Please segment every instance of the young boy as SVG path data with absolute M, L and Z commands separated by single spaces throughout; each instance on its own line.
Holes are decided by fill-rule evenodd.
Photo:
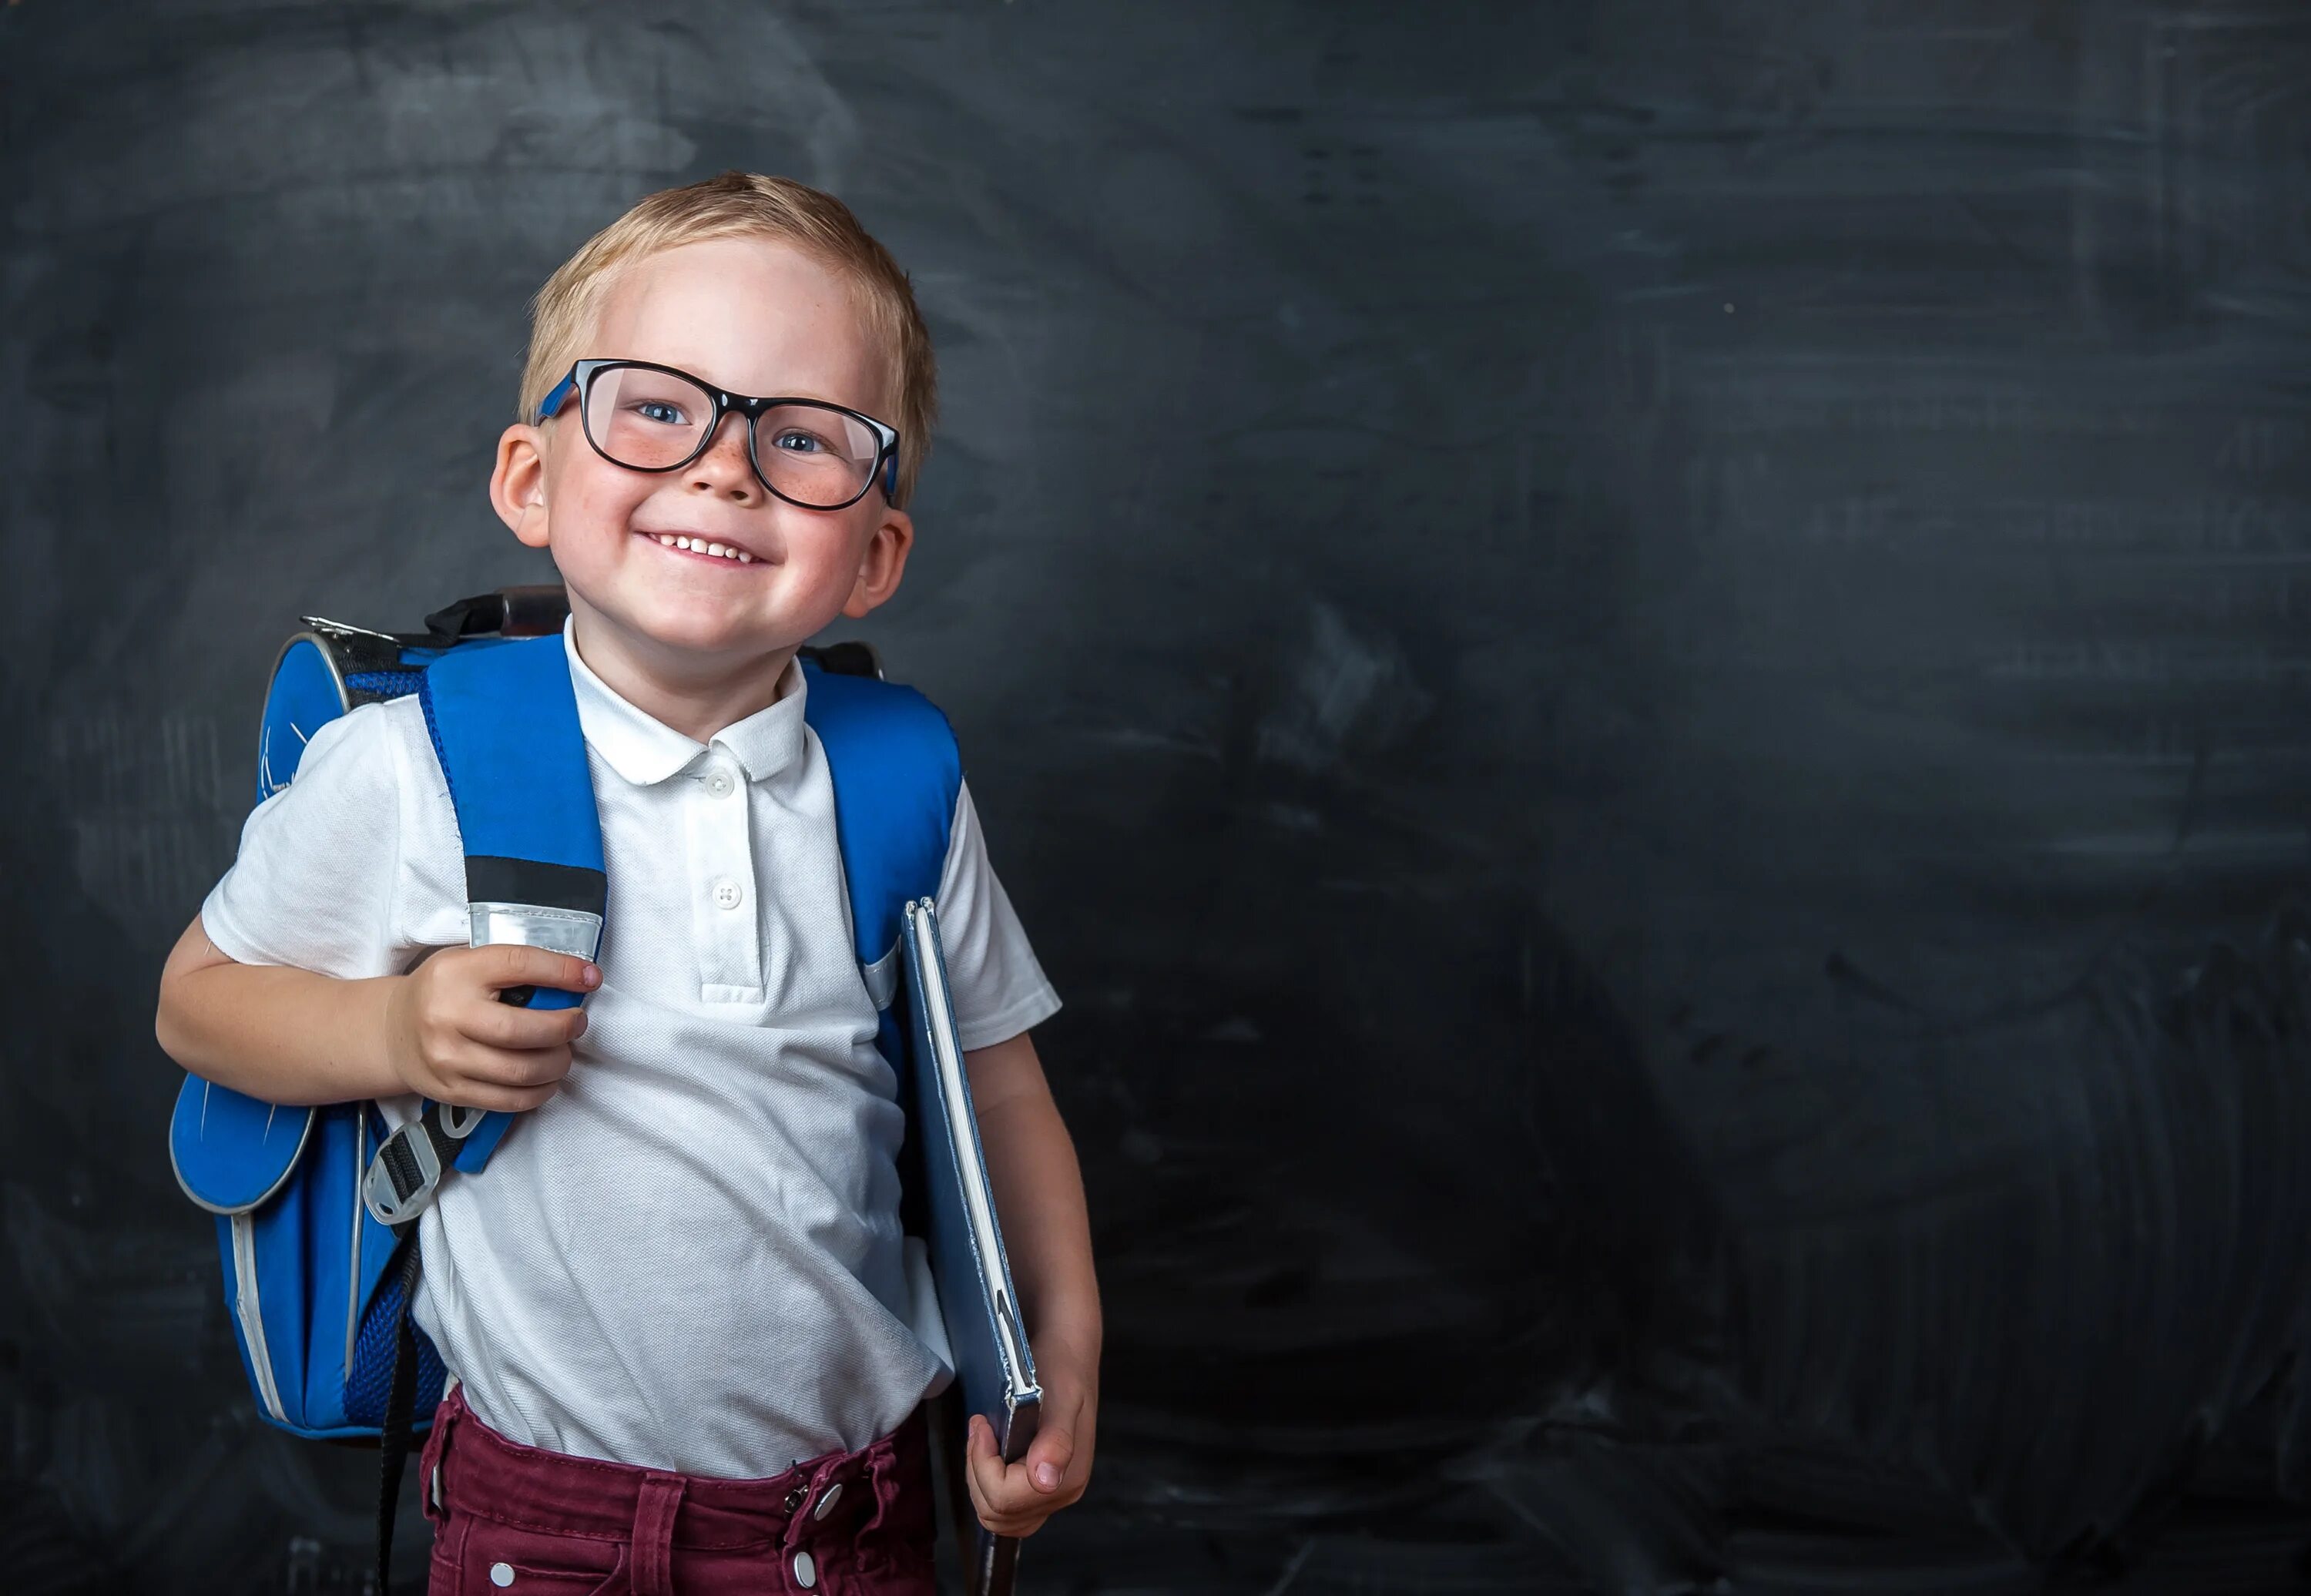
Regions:
M 419 1485 L 436 1533 L 432 1590 L 930 1592 L 931 1505 L 919 1402 L 944 1371 L 910 1324 L 896 1210 L 902 1113 L 851 945 L 826 760 L 804 720 L 798 646 L 841 615 L 864 616 L 897 589 L 913 536 L 905 510 L 935 411 L 933 354 L 904 274 L 839 201 L 796 182 L 736 172 L 649 196 L 558 268 L 538 296 L 518 420 L 500 439 L 490 495 L 519 541 L 551 552 L 570 597 L 564 640 L 600 815 L 610 896 L 599 964 L 524 946 L 470 947 L 457 822 L 414 696 L 355 709 L 312 736 L 293 783 L 249 815 L 237 859 L 166 962 L 156 1026 L 162 1047 L 196 1075 L 290 1105 L 371 1098 L 525 1112 L 484 1173 L 449 1179 L 421 1220 L 422 1286 L 413 1311 L 458 1381 L 437 1414 Z M 988 860 L 968 789 L 959 802 L 937 900 L 968 1071 L 1045 1402 L 1032 1451 L 1007 1467 L 974 1417 L 965 1472 L 981 1523 L 1023 1536 L 1083 1492 L 1093 1452 L 1101 1325 L 1078 1169 L 1027 1032 L 1059 1006 Z M 495 999 L 526 982 L 588 992 L 584 1009 L 532 1012 Z M 725 405 L 715 390 L 795 402 Z

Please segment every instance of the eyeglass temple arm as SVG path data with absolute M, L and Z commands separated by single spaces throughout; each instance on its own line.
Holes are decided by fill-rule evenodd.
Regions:
M 554 387 L 541 402 L 534 420 L 534 424 L 541 424 L 553 416 L 560 410 L 576 387 L 576 376 L 574 371 Z

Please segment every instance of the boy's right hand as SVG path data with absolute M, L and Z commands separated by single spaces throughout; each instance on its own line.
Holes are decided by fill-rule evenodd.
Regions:
M 538 985 L 589 993 L 600 984 L 598 966 L 572 955 L 516 945 L 442 948 L 402 979 L 387 999 L 386 1045 L 393 1069 L 410 1090 L 455 1107 L 522 1112 L 551 1098 L 571 1064 L 571 1044 L 587 1028 L 583 1008 L 536 1010 L 513 1007 L 499 999 L 501 989 Z

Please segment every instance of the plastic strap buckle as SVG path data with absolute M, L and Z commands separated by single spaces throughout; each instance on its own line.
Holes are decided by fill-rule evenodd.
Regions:
M 362 1190 L 364 1207 L 379 1224 L 397 1230 L 417 1217 L 431 1204 L 455 1155 L 454 1142 L 470 1133 L 483 1117 L 483 1111 L 449 1107 L 428 1101 L 420 1118 L 405 1124 L 381 1142 L 364 1175 Z

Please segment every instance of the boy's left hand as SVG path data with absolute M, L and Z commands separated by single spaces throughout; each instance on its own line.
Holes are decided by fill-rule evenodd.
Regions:
M 1088 1480 L 1094 1448 L 1097 1400 L 1095 1392 L 1070 1372 L 1041 1370 L 1042 1391 L 1038 1428 L 1029 1450 L 1021 1461 L 1007 1465 L 999 1458 L 991 1426 L 982 1415 L 971 1415 L 966 1446 L 966 1473 L 972 1503 L 981 1525 L 993 1533 L 1019 1539 L 1033 1534 L 1051 1513 L 1080 1498 Z

